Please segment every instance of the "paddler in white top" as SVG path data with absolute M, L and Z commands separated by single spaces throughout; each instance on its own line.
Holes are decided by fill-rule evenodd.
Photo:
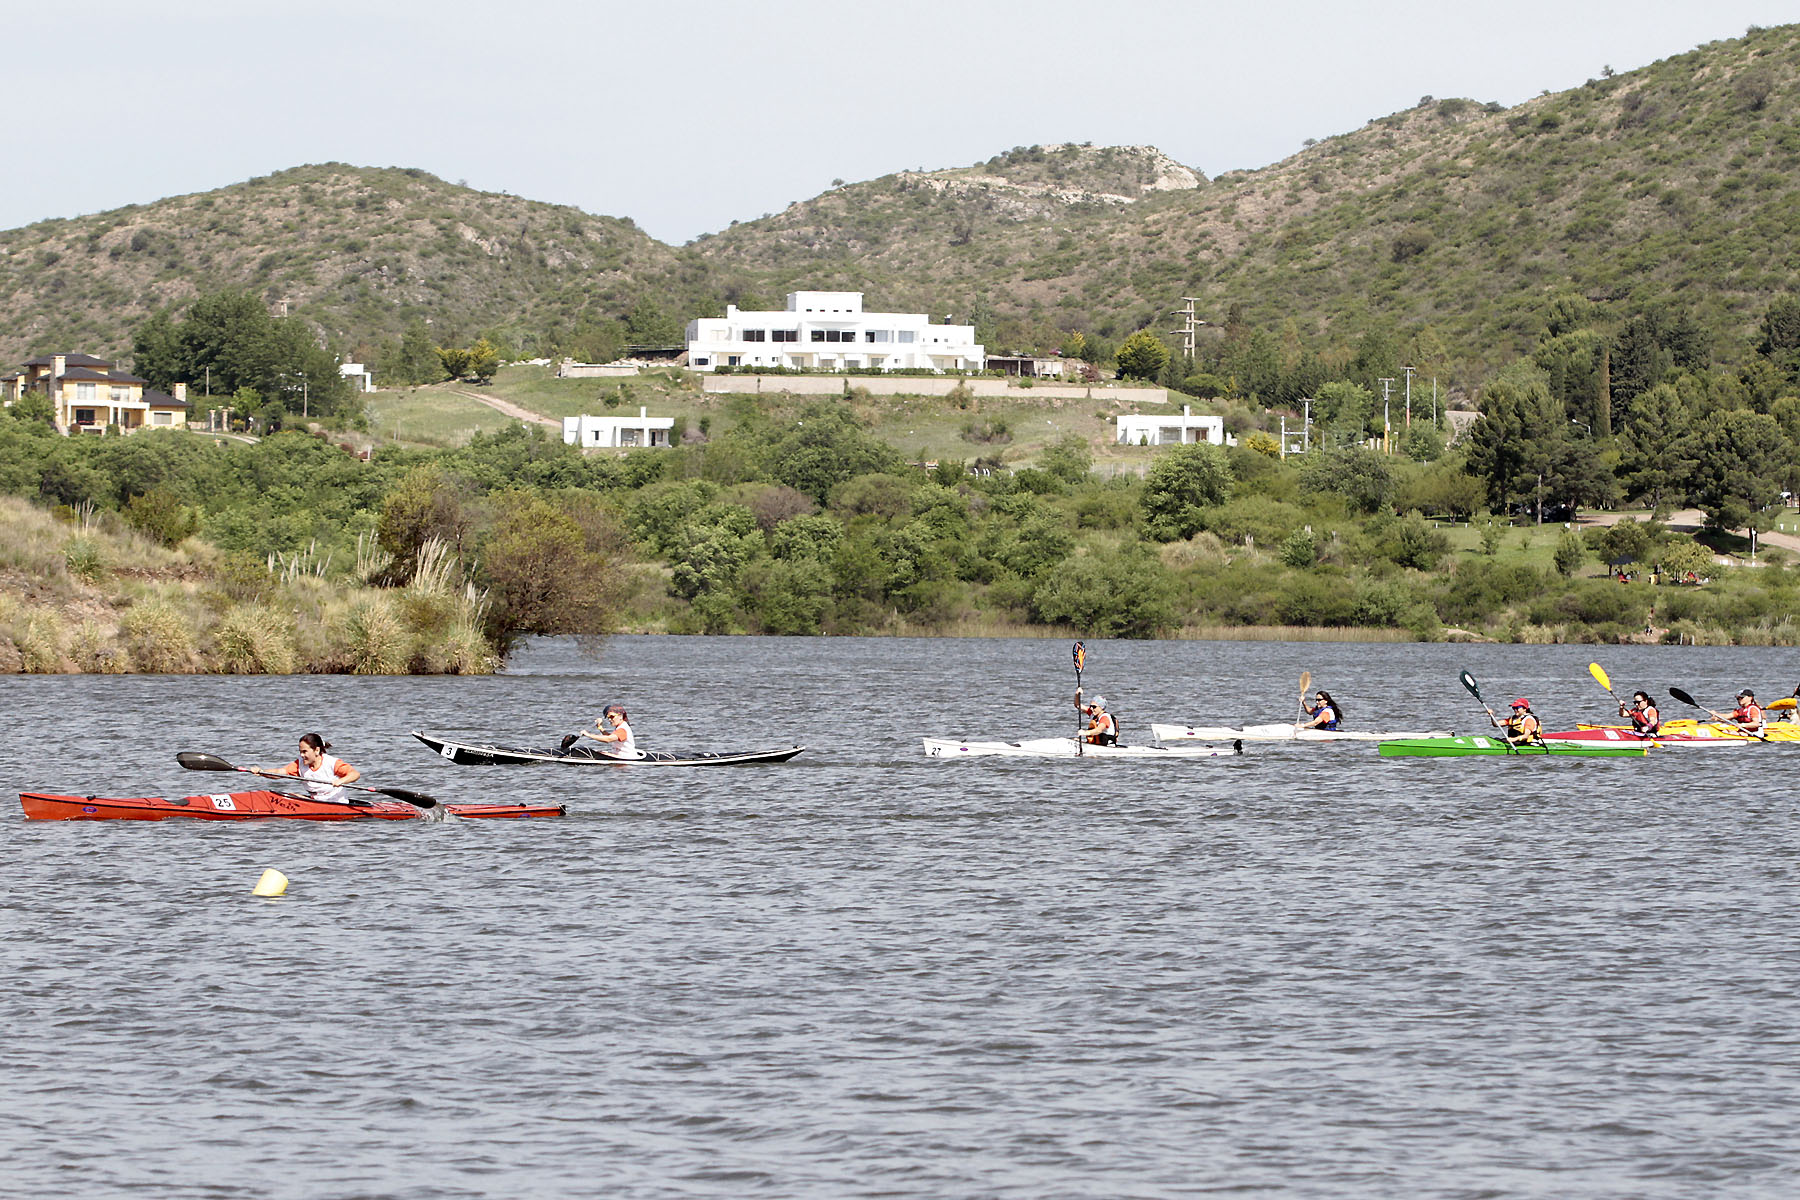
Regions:
M 595 722 L 598 732 L 583 730 L 581 735 L 599 742 L 610 744 L 611 748 L 606 752 L 617 757 L 628 758 L 640 757 L 624 706 L 616 703 L 609 705 Z
M 1101 745 L 1114 745 L 1118 741 L 1116 720 L 1106 710 L 1106 702 L 1103 697 L 1095 696 L 1092 700 L 1081 706 L 1081 712 L 1089 718 L 1089 723 L 1079 736 L 1088 744 Z
M 340 784 L 354 784 L 361 778 L 360 771 L 352 765 L 326 753 L 331 747 L 318 733 L 308 733 L 299 738 L 299 758 L 268 773 L 296 777 L 305 783 L 314 800 L 331 803 L 348 803 L 349 799 Z

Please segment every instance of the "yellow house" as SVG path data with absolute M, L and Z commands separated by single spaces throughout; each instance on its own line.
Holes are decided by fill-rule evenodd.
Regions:
M 148 387 L 146 381 L 103 359 L 83 354 L 62 354 L 36 357 L 26 362 L 20 371 L 0 377 L 0 393 L 8 405 L 35 390 L 51 399 L 54 423 L 59 433 L 103 433 L 111 425 L 126 433 L 145 427 L 184 428 L 189 406 L 185 384 L 177 383 L 173 397 Z

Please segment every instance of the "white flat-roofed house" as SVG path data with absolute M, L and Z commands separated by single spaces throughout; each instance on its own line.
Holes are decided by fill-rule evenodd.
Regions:
M 984 370 L 986 354 L 971 325 L 932 325 L 925 314 L 864 312 L 862 292 L 789 292 L 785 311 L 742 311 L 729 304 L 723 318 L 702 318 L 687 323 L 688 362 L 691 369 L 710 372 L 720 367 L 762 367 L 832 371 L 860 369 L 959 372 Z
M 339 364 L 340 375 L 351 383 L 357 391 L 367 393 L 375 391 L 372 374 L 362 363 L 344 362 Z
M 1116 443 L 1130 445 L 1162 445 L 1207 443 L 1224 446 L 1236 445 L 1236 439 L 1225 433 L 1223 417 L 1215 415 L 1192 415 L 1190 406 L 1184 405 L 1180 417 L 1170 414 L 1131 414 L 1118 416 Z
M 566 444 L 574 444 L 582 448 L 622 448 L 665 447 L 670 446 L 674 417 L 648 418 L 646 408 L 641 408 L 638 417 L 613 417 L 584 415 L 563 420 L 563 436 Z

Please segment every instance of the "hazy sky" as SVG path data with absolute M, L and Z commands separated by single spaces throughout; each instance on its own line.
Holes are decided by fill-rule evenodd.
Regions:
M 67 0 L 14 7 L 6 21 L 7 101 L 0 108 L 0 145 L 11 168 L 0 198 L 0 229 L 210 189 L 311 161 L 422 168 L 451 181 L 633 219 L 654 236 L 676 244 L 820 193 L 836 178 L 861 181 L 906 168 L 964 166 L 1029 143 L 1150 144 L 1206 174 L 1265 166 L 1323 138 L 1415 104 L 1423 94 L 1511 103 L 1576 86 L 1610 66 L 1619 72 L 1796 17 L 1792 4 L 1766 0 L 1512 0 L 1506 3 L 1145 0 L 920 0 L 876 5 L 865 0 L 647 0 L 524 0 L 475 6 L 456 0 L 167 0 Z

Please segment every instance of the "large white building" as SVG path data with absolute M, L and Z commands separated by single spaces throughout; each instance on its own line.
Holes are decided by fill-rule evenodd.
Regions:
M 863 312 L 863 292 L 790 292 L 784 311 L 741 311 L 729 304 L 724 318 L 703 318 L 688 322 L 686 333 L 690 368 L 708 372 L 720 367 L 773 367 L 836 370 L 867 368 L 884 370 L 979 371 L 985 367 L 984 347 L 976 342 L 973 325 L 932 325 L 924 314 Z

